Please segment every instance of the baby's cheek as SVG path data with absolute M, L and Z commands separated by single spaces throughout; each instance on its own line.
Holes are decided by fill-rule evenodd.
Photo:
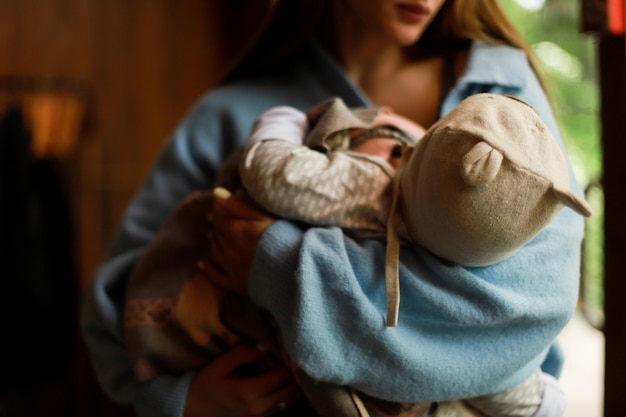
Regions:
M 388 161 L 392 166 L 395 169 L 397 169 L 400 163 L 401 158 L 396 156 L 391 156 L 388 160 Z
M 359 145 L 353 147 L 352 151 L 378 157 L 387 160 L 391 162 L 391 158 L 395 158 L 395 150 L 398 144 L 395 139 L 383 138 L 373 138 Z

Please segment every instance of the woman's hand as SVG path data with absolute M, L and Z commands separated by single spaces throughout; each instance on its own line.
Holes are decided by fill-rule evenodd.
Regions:
M 246 344 L 240 344 L 218 357 L 194 376 L 186 401 L 183 417 L 240 417 L 269 416 L 297 402 L 302 395 L 291 374 L 284 364 L 278 365 L 264 373 L 258 375 L 246 377 L 238 374 L 237 370 L 243 366 L 259 361 L 267 357 L 268 353 L 252 345 Z
M 214 284 L 224 289 L 248 296 L 248 277 L 259 240 L 267 228 L 274 222 L 275 218 L 250 203 L 244 196 L 234 195 L 225 199 L 215 198 L 213 216 L 213 228 L 209 235 L 211 246 L 211 262 L 208 266 L 209 270 L 207 275 Z

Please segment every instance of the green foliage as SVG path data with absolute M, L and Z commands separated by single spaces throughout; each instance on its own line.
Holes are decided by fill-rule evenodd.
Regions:
M 580 1 L 564 0 L 545 0 L 543 7 L 537 10 L 529 10 L 521 6 L 524 2 L 520 0 L 500 0 L 512 22 L 530 44 L 535 52 L 544 73 L 563 138 L 578 179 L 584 188 L 597 181 L 602 174 L 601 131 L 599 108 L 599 90 L 597 78 L 596 42 L 592 35 L 580 33 Z M 581 292 L 585 307 L 596 311 L 601 309 L 603 304 L 602 282 L 603 272 L 603 195 L 597 187 L 591 187 L 592 192 L 587 196 L 594 209 L 594 216 L 587 221 L 583 274 L 585 278 Z
M 584 167 L 577 167 L 577 173 L 584 173 L 584 177 L 578 179 L 584 184 L 601 176 L 601 159 L 599 117 L 599 92 L 597 81 L 595 41 L 593 37 L 580 32 L 580 5 L 578 1 L 564 0 L 545 0 L 544 6 L 538 10 L 528 10 L 518 4 L 518 0 L 500 0 L 510 19 L 534 49 L 544 72 L 565 143 L 575 162 L 582 162 Z

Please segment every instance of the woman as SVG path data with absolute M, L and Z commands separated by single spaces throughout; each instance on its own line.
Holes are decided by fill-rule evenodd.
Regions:
M 560 137 L 550 106 L 530 57 L 530 51 L 499 9 L 497 0 L 453 0 L 391 1 L 332 0 L 305 14 L 318 19 L 310 25 L 293 19 L 289 1 L 284 1 L 267 33 L 231 77 L 201 100 L 173 136 L 152 175 L 129 208 L 112 251 L 95 278 L 93 290 L 83 309 L 83 329 L 101 383 L 114 400 L 133 404 L 140 415 L 191 416 L 270 415 L 296 402 L 299 394 L 284 366 L 247 379 L 234 371 L 266 354 L 251 346 L 240 345 L 199 372 L 159 378 L 146 384 L 135 384 L 119 326 L 124 287 L 130 270 L 176 204 L 192 191 L 211 188 L 223 156 L 244 143 L 256 116 L 273 105 L 290 105 L 303 110 L 331 96 L 341 96 L 349 106 L 386 105 L 427 128 L 467 96 L 482 92 L 514 95 L 533 105 L 556 137 Z M 274 221 L 234 198 L 216 207 L 219 227 L 214 247 L 217 268 L 226 272 L 219 282 L 248 295 L 276 319 L 288 351 L 314 379 L 355 387 L 397 401 L 428 401 L 470 397 L 509 388 L 527 377 L 542 362 L 544 370 L 558 376 L 562 360 L 550 346 L 575 309 L 582 221 L 572 212 L 564 209 L 546 229 L 512 259 L 493 267 L 467 269 L 446 264 L 421 249 L 403 249 L 401 256 L 401 285 L 409 287 L 403 294 L 398 328 L 385 328 L 384 248 L 378 241 L 353 241 L 335 228 L 302 229 L 287 221 Z M 295 28 L 314 31 L 311 36 L 296 36 Z M 287 47 L 279 51 L 273 46 L 279 37 Z M 537 277 L 545 277 L 542 288 L 536 288 Z M 306 3 L 301 1 L 292 6 L 299 10 Z

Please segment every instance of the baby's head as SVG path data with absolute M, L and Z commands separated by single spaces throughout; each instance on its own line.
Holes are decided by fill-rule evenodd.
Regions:
M 387 160 L 394 166 L 399 162 L 400 151 L 405 146 L 414 144 L 422 137 L 425 132 L 423 128 L 409 119 L 394 113 L 389 107 L 371 108 L 348 108 L 340 98 L 333 98 L 315 107 L 307 113 L 310 129 L 305 139 L 305 143 L 308 147 L 323 149 L 328 152 L 332 152 L 349 150 L 374 156 Z
M 481 266 L 494 263 L 510 256 L 536 235 L 565 205 L 585 216 L 592 214 L 588 204 L 570 190 L 570 173 L 561 147 L 537 113 L 530 105 L 512 97 L 488 94 L 479 94 L 466 99 L 449 114 L 433 125 L 415 147 L 406 149 L 397 176 L 398 213 L 411 240 L 443 258 L 468 266 Z
M 352 151 L 378 157 L 387 160 L 395 169 L 399 165 L 403 149 L 408 145 L 416 143 L 425 133 L 424 128 L 411 120 L 395 113 L 389 107 L 382 107 L 376 115 L 370 128 L 366 129 L 352 129 L 348 130 L 351 144 L 350 149 Z

